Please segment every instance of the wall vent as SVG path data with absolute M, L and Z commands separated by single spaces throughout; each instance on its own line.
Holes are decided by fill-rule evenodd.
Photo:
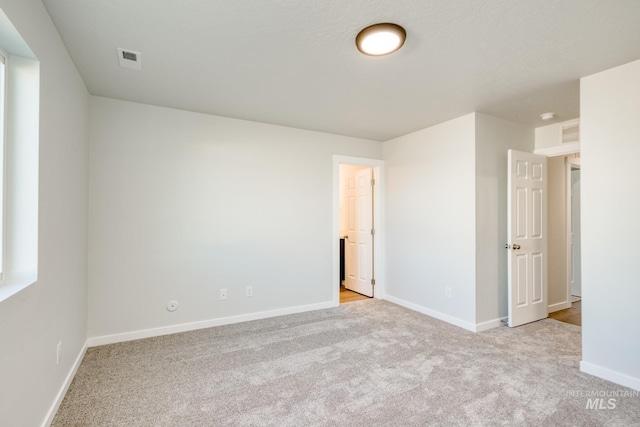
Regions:
M 117 48 L 119 63 L 121 67 L 126 68 L 137 70 L 141 70 L 142 65 L 141 62 L 141 53 L 127 49 Z
M 561 140 L 563 144 L 568 143 L 574 143 L 580 141 L 580 129 L 579 120 L 573 120 L 566 123 L 561 126 Z

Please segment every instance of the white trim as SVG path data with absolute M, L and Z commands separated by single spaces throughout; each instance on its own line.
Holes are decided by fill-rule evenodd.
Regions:
M 51 425 L 60 406 L 72 382 L 83 359 L 86 353 L 88 346 L 86 341 L 83 347 L 75 360 L 73 365 L 55 399 L 42 425 L 43 427 L 47 427 Z
M 474 332 L 482 332 L 499 327 L 503 326 L 503 323 L 505 326 L 508 320 L 508 316 L 507 318 L 506 316 L 501 318 L 495 319 L 488 321 L 475 324 L 475 328 Z
M 89 338 L 87 342 L 88 347 L 93 347 L 97 346 L 141 339 L 184 332 L 237 323 L 269 318 L 335 307 L 339 305 L 333 301 L 327 302 L 279 309 L 233 316 L 206 320 L 163 327 L 147 329 Z
M 562 302 L 549 305 L 548 306 L 548 313 L 552 313 L 558 311 L 569 308 L 572 306 L 570 302 L 564 301 Z
M 29 279 L 27 280 L 20 281 L 16 283 L 0 283 L 0 302 L 1 302 L 9 298 L 18 293 L 32 284 L 36 283 L 36 279 Z
M 429 316 L 467 330 L 473 332 L 483 332 L 498 327 L 502 326 L 503 321 L 506 321 L 507 317 L 504 317 L 488 321 L 475 324 L 422 306 L 405 300 L 388 295 L 385 295 L 384 299 L 393 303 L 409 309 Z
M 340 164 L 373 167 L 376 183 L 374 190 L 374 227 L 376 234 L 374 257 L 374 273 L 376 282 L 374 294 L 375 299 L 384 299 L 386 294 L 385 274 L 383 262 L 384 256 L 385 231 L 383 227 L 383 207 L 385 202 L 383 185 L 384 181 L 384 161 L 379 159 L 364 158 L 338 155 L 333 155 L 333 222 L 332 235 L 330 239 L 333 257 L 333 281 L 327 286 L 332 286 L 333 303 L 339 306 L 339 288 L 335 282 L 339 282 L 339 246 L 336 241 L 340 232 Z
M 629 388 L 640 391 L 640 379 L 597 365 L 584 361 L 580 361 L 580 370 L 585 373 L 598 377 Z
M 565 280 L 566 284 L 566 298 L 567 308 L 572 307 L 572 283 L 571 283 L 573 268 L 572 245 L 572 216 L 573 212 L 572 201 L 572 169 L 575 168 L 581 169 L 581 162 L 574 157 L 566 157 L 565 161 L 565 242 L 566 246 L 565 250 L 566 276 Z
M 580 152 L 580 142 L 574 143 L 568 143 L 561 146 L 557 146 L 538 149 L 534 150 L 534 154 L 547 156 L 548 157 L 553 157 L 571 154 L 575 153 Z
M 472 332 L 476 332 L 476 325 L 474 324 L 457 318 L 419 305 L 405 300 L 388 295 L 386 295 L 385 299 L 390 302 L 437 319 L 462 328 Z
M 567 157 L 565 157 L 565 237 L 565 284 L 566 304 L 571 308 L 571 278 L 573 269 L 572 248 L 572 199 L 572 180 L 571 171 L 572 167 L 571 160 Z

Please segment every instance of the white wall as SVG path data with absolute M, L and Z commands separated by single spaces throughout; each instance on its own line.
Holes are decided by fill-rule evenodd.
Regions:
M 504 246 L 507 241 L 507 150 L 511 149 L 528 152 L 532 152 L 534 147 L 534 130 L 522 125 L 483 114 L 476 113 L 476 142 L 475 146 L 476 164 L 476 268 L 476 323 L 494 322 L 491 326 L 499 326 L 499 319 L 508 316 L 507 308 L 507 254 Z
M 387 176 L 386 233 L 387 275 L 386 273 L 387 295 L 392 301 L 410 303 L 433 315 L 449 316 L 451 320 L 475 325 L 475 113 L 465 116 L 385 142 L 384 155 Z M 445 298 L 445 287 L 452 287 L 452 298 Z
M 638 194 L 640 175 L 638 164 L 640 157 L 640 60 L 581 79 L 581 84 L 582 166 L 581 170 L 582 234 L 583 350 L 581 369 L 640 389 L 640 309 L 640 274 L 637 263 L 640 258 L 640 246 L 635 243 L 640 233 L 640 201 Z
M 82 349 L 86 340 L 87 296 L 87 218 L 88 94 L 40 0 L 0 0 L 0 7 L 12 22 L 40 61 L 40 91 L 39 228 L 38 281 L 0 303 L 0 418 L 0 424 L 10 426 L 36 426 L 42 424 Z M 60 339 L 63 343 L 62 361 L 56 366 L 56 346 Z
M 89 337 L 97 337 L 284 308 L 332 302 L 336 280 L 332 274 L 334 245 L 338 244 L 333 228 L 333 154 L 381 159 L 381 143 L 364 140 L 100 98 L 91 97 L 90 141 Z M 180 303 L 180 308 L 171 314 L 166 308 L 167 302 L 174 299 Z M 228 289 L 228 301 L 219 301 L 220 288 Z M 245 297 L 246 285 L 253 286 L 254 297 Z
M 391 300 L 472 330 L 478 330 L 500 325 L 500 318 L 507 316 L 507 266 L 504 245 L 506 241 L 507 181 L 507 152 L 509 148 L 530 152 L 534 149 L 534 132 L 531 128 L 483 114 L 474 113 L 384 143 L 384 152 L 387 175 L 387 293 Z M 445 287 L 452 287 L 452 298 L 445 297 Z

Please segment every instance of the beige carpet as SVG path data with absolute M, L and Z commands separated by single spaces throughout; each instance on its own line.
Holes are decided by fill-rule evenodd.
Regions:
M 632 390 L 580 373 L 580 327 L 548 319 L 513 329 L 505 327 L 475 334 L 383 301 L 369 300 L 346 304 L 336 308 L 89 349 L 52 425 L 57 426 L 418 426 L 428 425 L 455 426 L 523 425 L 546 426 L 640 426 L 640 398 L 627 396 Z M 589 393 L 604 394 L 604 404 L 589 408 Z M 600 409 L 610 406 L 609 399 L 615 398 L 614 408 Z

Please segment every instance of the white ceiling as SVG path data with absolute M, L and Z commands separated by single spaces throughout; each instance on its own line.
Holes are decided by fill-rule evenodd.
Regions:
M 536 127 L 547 123 L 539 120 L 541 112 L 556 111 L 558 121 L 579 117 L 579 78 L 640 58 L 640 0 L 186 0 L 43 0 L 90 92 L 95 95 L 255 121 L 384 141 L 473 111 L 477 111 Z M 407 30 L 407 41 L 401 50 L 386 57 L 368 57 L 359 53 L 353 40 L 360 29 L 375 22 L 395 22 Z M 142 52 L 142 71 L 120 68 L 116 52 L 117 47 Z

